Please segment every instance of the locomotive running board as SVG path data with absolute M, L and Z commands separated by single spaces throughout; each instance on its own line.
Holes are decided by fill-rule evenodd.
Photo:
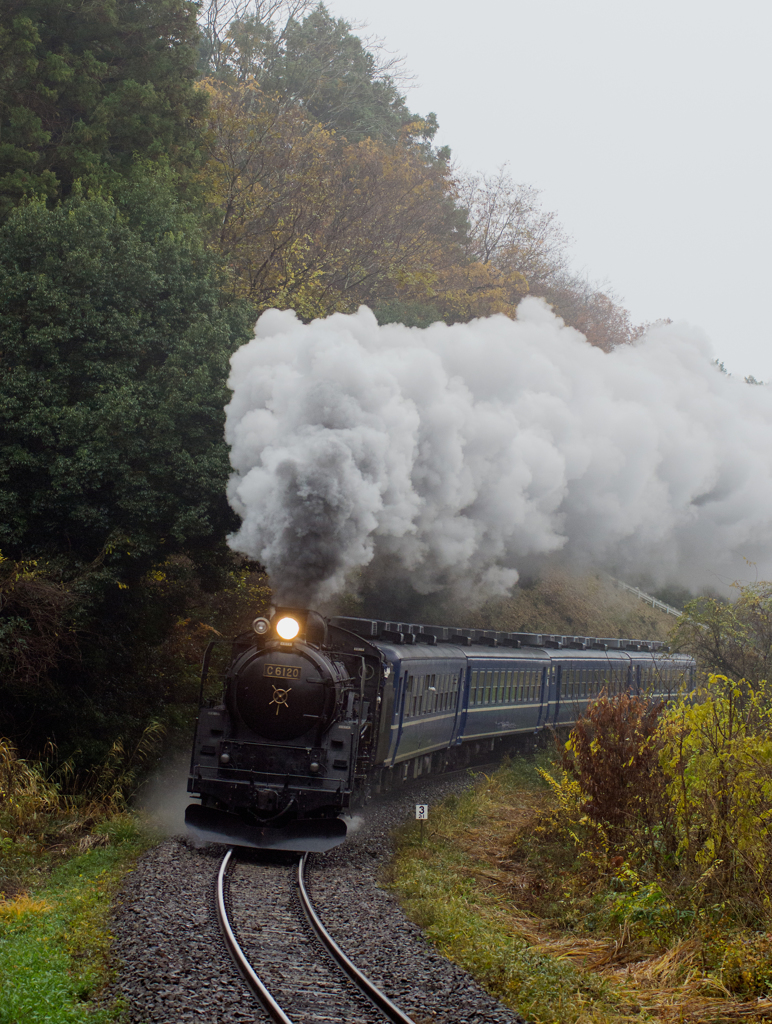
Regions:
M 346 824 L 338 818 L 314 819 L 303 819 L 290 822 L 282 828 L 270 828 L 251 825 L 227 812 L 205 807 L 198 804 L 189 804 L 186 809 L 185 818 L 186 825 L 195 838 L 205 841 L 258 849 L 283 850 L 297 852 L 324 852 L 344 842 L 347 831 Z

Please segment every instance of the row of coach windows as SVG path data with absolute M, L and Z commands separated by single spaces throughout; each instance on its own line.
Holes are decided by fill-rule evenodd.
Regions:
M 525 668 L 524 669 L 494 670 L 473 670 L 471 676 L 469 706 L 505 703 L 512 701 L 533 701 L 539 699 L 541 687 L 541 668 Z
M 458 676 L 454 673 L 445 673 L 417 676 L 409 675 L 407 681 L 405 703 L 405 717 L 415 717 L 419 715 L 445 711 L 455 711 L 458 693 Z
M 612 668 L 607 667 L 564 667 L 562 671 L 562 696 L 567 699 L 581 699 L 598 696 L 604 690 L 608 696 L 623 693 L 627 688 L 627 667 L 623 664 Z
M 642 667 L 640 671 L 640 686 L 643 693 L 673 693 L 686 681 L 683 668 L 665 662 L 661 662 L 655 666 Z

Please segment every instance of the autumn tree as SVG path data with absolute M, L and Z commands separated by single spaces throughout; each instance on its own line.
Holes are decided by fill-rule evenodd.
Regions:
M 765 680 L 772 681 L 772 582 L 761 581 L 753 584 L 736 585 L 737 597 L 733 603 L 714 597 L 700 597 L 688 602 L 669 639 L 671 649 L 687 651 L 695 656 L 702 670 L 730 678 L 738 683 L 743 680 L 755 685 Z
M 495 174 L 460 176 L 459 198 L 468 215 L 470 225 L 466 250 L 470 258 L 485 265 L 491 264 L 500 270 L 522 274 L 531 290 L 564 269 L 567 264 L 567 250 L 570 239 L 560 224 L 555 213 L 543 210 L 539 201 L 540 190 L 530 185 L 516 184 L 504 164 Z
M 215 243 L 232 270 L 235 291 L 261 308 L 270 305 L 295 308 L 304 319 L 354 309 L 362 302 L 373 305 L 406 289 L 414 295 L 426 294 L 436 273 L 447 261 L 463 227 L 463 218 L 455 204 L 451 174 L 446 162 L 427 157 L 421 140 L 424 127 L 421 121 L 404 127 L 396 144 L 369 138 L 355 144 L 325 128 L 298 105 L 286 105 L 280 97 L 267 96 L 253 80 L 234 87 L 211 79 L 204 86 L 210 98 L 206 127 L 208 192 L 218 220 Z
M 579 274 L 561 271 L 534 287 L 534 293 L 545 299 L 566 323 L 580 331 L 591 344 L 608 352 L 618 345 L 631 343 L 644 334 L 647 325 L 633 325 L 629 313 L 609 286 L 595 283 Z

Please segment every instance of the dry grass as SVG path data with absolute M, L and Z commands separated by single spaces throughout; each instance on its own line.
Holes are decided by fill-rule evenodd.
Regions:
M 532 834 L 543 821 L 545 795 L 532 789 L 505 794 L 494 778 L 478 790 L 478 810 L 471 819 L 444 812 L 437 814 L 428 840 L 434 849 L 404 850 L 400 856 L 419 858 L 425 867 L 435 861 L 438 872 L 451 870 L 442 864 L 442 850 L 454 852 L 453 871 L 468 880 L 470 912 L 485 920 L 493 935 L 508 936 L 527 945 L 529 952 L 568 965 L 588 979 L 594 978 L 606 994 L 601 1006 L 579 993 L 576 1013 L 571 1021 L 620 1023 L 635 1020 L 685 1024 L 715 1024 L 722 1021 L 772 1021 L 772 998 L 745 1000 L 732 995 L 717 978 L 702 971 L 702 943 L 697 937 L 679 941 L 667 950 L 646 951 L 646 947 L 633 939 L 626 923 L 615 937 L 562 930 L 555 920 L 539 915 L 549 901 L 540 890 L 548 888 L 536 867 L 513 856 L 513 834 Z M 536 1021 L 552 1019 L 539 1016 L 532 1005 L 527 1011 Z M 518 1006 L 517 993 L 509 1001 Z
M 492 602 L 466 618 L 471 626 L 509 631 L 533 631 L 566 635 L 582 635 L 665 640 L 677 619 L 647 605 L 633 595 L 616 588 L 605 574 L 592 573 L 578 574 L 556 566 L 545 571 L 541 578 L 531 585 L 516 587 L 512 597 Z
M 690 1024 L 737 1020 L 772 1020 L 772 999 L 737 1001 L 718 979 L 703 974 L 700 969 L 701 943 L 695 939 L 681 941 L 663 953 L 642 958 L 631 945 L 629 929 L 624 925 L 618 939 L 613 941 L 557 933 L 550 922 L 536 917 L 508 915 L 509 925 L 513 933 L 526 940 L 536 951 L 556 958 L 569 960 L 581 970 L 597 973 L 614 983 L 624 1004 L 634 1005 L 646 1010 L 654 1020 L 686 1022 Z M 480 889 L 496 902 L 503 898 L 510 904 L 516 899 L 518 871 L 515 863 L 505 870 L 499 865 L 506 860 L 511 833 L 499 827 L 468 832 L 460 837 L 461 844 L 475 861 L 490 863 L 490 869 L 473 872 L 480 883 Z M 529 830 L 538 823 L 541 808 L 532 802 L 528 806 L 504 807 L 497 821 Z M 706 994 L 706 989 L 713 989 L 714 995 Z

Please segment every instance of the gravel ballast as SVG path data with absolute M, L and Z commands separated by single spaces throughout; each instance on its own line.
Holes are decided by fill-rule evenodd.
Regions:
M 323 923 L 359 968 L 418 1024 L 523 1024 L 523 1019 L 486 994 L 470 976 L 436 952 L 417 927 L 406 919 L 394 897 L 378 886 L 378 876 L 392 853 L 391 832 L 414 812 L 415 802 L 436 803 L 449 793 L 469 784 L 469 777 L 418 780 L 385 801 L 370 804 L 356 818 L 345 843 L 324 855 L 314 855 L 308 869 L 309 890 Z M 182 1021 L 210 1021 L 219 1024 L 266 1020 L 227 956 L 210 910 L 212 883 L 225 848 L 211 844 L 198 849 L 181 836 L 167 840 L 144 856 L 128 879 L 118 903 L 113 927 L 117 975 L 112 991 L 128 1002 L 127 1024 L 175 1024 Z

